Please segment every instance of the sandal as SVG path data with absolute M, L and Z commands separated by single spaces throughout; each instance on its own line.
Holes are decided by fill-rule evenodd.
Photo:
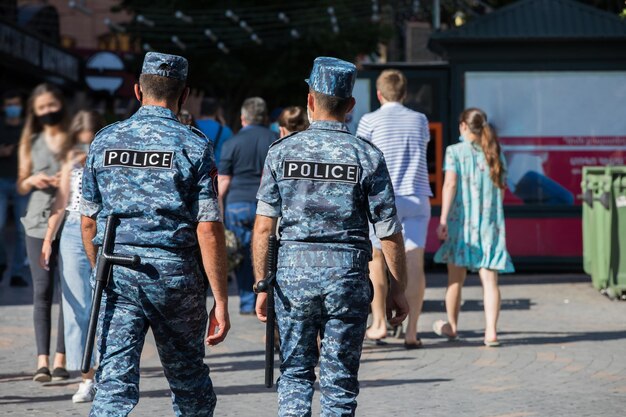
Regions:
M 499 341 L 498 340 L 494 340 L 490 341 L 484 340 L 484 345 L 487 347 L 500 347 L 501 345 Z

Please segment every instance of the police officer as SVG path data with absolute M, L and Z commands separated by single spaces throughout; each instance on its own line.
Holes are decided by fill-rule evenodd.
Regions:
M 393 190 L 382 153 L 370 143 L 351 134 L 344 122 L 346 115 L 355 105 L 352 91 L 356 75 L 356 66 L 335 58 L 319 57 L 315 60 L 309 80 L 308 111 L 312 122 L 308 130 L 293 134 L 277 141 L 270 147 L 258 196 L 258 205 L 253 236 L 253 255 L 257 283 L 263 276 L 266 265 L 267 237 L 273 232 L 280 216 L 280 243 L 276 284 L 276 315 L 280 338 L 281 374 L 278 383 L 279 416 L 310 416 L 316 363 L 320 362 L 321 407 L 323 416 L 354 416 L 359 388 L 357 376 L 372 290 L 368 275 L 368 262 L 371 257 L 371 247 L 368 236 L 368 220 L 373 224 L 391 273 L 397 284 L 393 286 L 392 295 L 398 307 L 391 323 L 398 324 L 406 317 L 408 306 L 403 291 L 406 280 L 406 270 L 401 226 L 396 216 Z M 260 321 L 266 320 L 266 293 L 258 295 L 256 310 Z M 316 341 L 318 333 L 322 339 L 319 353 Z
M 90 416 L 126 416 L 138 402 L 139 361 L 147 329 L 152 328 L 162 365 L 172 393 L 173 408 L 177 416 L 212 416 L 216 401 L 208 366 L 204 364 L 204 340 L 209 345 L 216 345 L 224 339 L 230 327 L 227 306 L 227 284 L 225 260 L 224 232 L 218 211 L 216 175 L 212 146 L 198 130 L 181 124 L 176 117 L 188 95 L 186 84 L 188 65 L 184 57 L 150 52 L 145 57 L 139 83 L 135 85 L 135 94 L 143 106 L 127 120 L 107 127 L 98 133 L 90 149 L 84 173 L 81 206 L 83 239 L 88 256 L 93 266 L 96 258 L 96 246 L 102 244 L 106 216 L 115 215 L 120 220 L 115 239 L 115 252 L 124 255 L 138 254 L 142 264 L 135 268 L 114 266 L 111 280 L 105 290 L 98 328 L 98 348 L 101 356 L 96 382 L 97 391 Z M 199 248 L 215 301 L 209 316 L 209 328 L 205 338 L 207 319 L 203 279 L 197 259 Z

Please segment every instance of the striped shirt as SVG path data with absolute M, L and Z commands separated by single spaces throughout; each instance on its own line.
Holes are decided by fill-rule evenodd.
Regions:
M 425 115 L 409 109 L 397 102 L 389 102 L 384 104 L 376 111 L 363 115 L 359 122 L 357 135 L 374 143 L 384 154 L 394 191 L 396 195 L 407 196 L 411 195 L 432 197 L 432 193 L 429 182 L 427 163 L 427 147 L 430 139 L 428 121 Z

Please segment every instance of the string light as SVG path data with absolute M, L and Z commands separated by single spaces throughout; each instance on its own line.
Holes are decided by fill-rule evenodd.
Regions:
M 174 34 L 171 38 L 172 43 L 173 43 L 181 49 L 185 51 L 187 47 L 185 43 L 181 41 L 179 37 L 175 35 Z
M 338 21 L 336 16 L 335 13 L 334 7 L 331 6 L 327 8 L 327 11 L 330 17 L 330 20 L 333 32 L 336 34 L 338 34 L 340 30 L 338 25 Z
M 371 21 L 375 23 L 379 21 L 380 21 L 379 6 L 379 4 L 377 0 L 372 0 L 372 14 Z
M 80 12 L 87 15 L 92 15 L 92 10 L 85 6 L 85 1 L 83 0 L 79 2 L 75 1 L 70 1 L 68 2 L 68 6 L 73 9 L 75 9 Z
M 206 36 L 214 42 L 214 43 L 218 41 L 218 37 L 216 36 L 212 30 L 207 28 L 204 32 L 205 36 Z
M 279 12 L 277 16 L 279 20 L 286 24 L 288 24 L 290 21 L 289 17 L 283 12 Z
M 117 32 L 122 32 L 122 33 L 126 32 L 126 28 L 114 22 L 109 18 L 105 18 L 103 22 L 108 28 Z
M 192 23 L 193 21 L 192 17 L 184 14 L 182 11 L 178 10 L 175 13 L 175 17 L 187 23 Z
M 140 14 L 141 15 L 137 15 L 136 20 L 137 22 L 147 26 L 149 27 L 153 27 L 155 26 L 155 22 L 152 20 L 148 19 L 144 16 Z
M 221 43 L 223 48 L 217 48 L 224 53 L 230 53 L 232 49 L 243 47 L 248 42 L 253 42 L 257 45 L 287 43 L 302 38 L 306 32 L 312 38 L 322 37 L 324 23 L 330 21 L 330 28 L 336 36 L 340 33 L 340 29 L 351 30 L 357 25 L 367 24 L 381 18 L 381 1 L 372 0 L 370 6 L 353 9 L 352 5 L 362 4 L 362 0 L 346 0 L 347 8 L 336 9 L 332 6 L 311 6 L 310 1 L 294 0 L 285 11 L 276 10 L 276 5 L 265 4 L 238 10 L 239 16 L 231 9 L 189 9 L 179 10 L 168 8 L 150 8 L 149 20 L 145 15 L 137 15 L 132 31 L 137 31 L 157 49 L 167 49 L 167 43 L 174 44 L 180 48 L 206 50 Z M 180 21 L 192 23 L 188 25 L 176 25 L 177 42 L 172 41 L 172 36 L 162 29 L 166 26 L 172 24 L 173 17 Z M 130 27 L 126 27 L 126 23 L 113 23 L 110 19 L 105 22 L 112 32 L 128 32 Z M 409 1 L 403 7 L 409 12 L 414 1 Z M 346 27 L 340 27 L 339 20 L 348 22 Z M 77 0 L 76 3 L 85 3 L 81 0 Z
M 225 16 L 231 20 L 235 23 L 238 23 L 240 19 L 239 18 L 232 10 L 229 9 L 225 11 Z
M 255 33 L 253 33 L 250 37 L 251 40 L 259 45 L 261 45 L 263 43 L 259 36 Z
M 243 29 L 247 31 L 249 33 L 253 33 L 253 29 L 249 26 L 245 20 L 241 20 L 239 23 L 239 26 Z
M 217 44 L 217 48 L 221 50 L 224 54 L 229 54 L 230 51 L 229 50 L 224 44 L 223 42 L 220 42 Z

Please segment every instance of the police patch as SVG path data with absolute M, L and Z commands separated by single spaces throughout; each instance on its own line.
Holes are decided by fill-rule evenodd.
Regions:
M 211 178 L 212 187 L 217 198 L 218 195 L 219 197 L 218 178 L 218 170 L 214 167 L 210 172 L 209 174 Z
M 173 152 L 169 151 L 142 151 L 126 149 L 110 149 L 105 151 L 104 156 L 104 167 L 112 167 L 116 166 L 136 168 L 172 169 Z
M 324 181 L 349 183 L 354 184 L 358 183 L 360 171 L 359 166 L 352 164 L 328 163 L 309 161 L 305 161 L 285 160 L 283 170 L 283 179 L 304 179 Z

